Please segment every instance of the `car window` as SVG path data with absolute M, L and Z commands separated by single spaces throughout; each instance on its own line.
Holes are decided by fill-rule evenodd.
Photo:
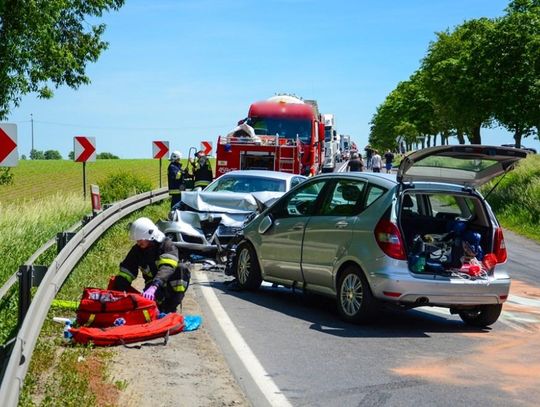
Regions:
M 316 200 L 325 184 L 325 180 L 320 180 L 301 186 L 291 194 L 286 197 L 278 209 L 276 215 L 279 217 L 286 217 L 305 216 L 313 214 L 316 208 L 315 205 Z
M 464 218 L 470 218 L 474 204 L 467 198 L 462 196 L 446 194 L 432 194 L 427 196 L 432 213 L 431 216 L 439 218 L 449 219 L 453 219 L 457 217 Z
M 327 216 L 352 216 L 360 213 L 363 209 L 363 200 L 366 183 L 358 180 L 345 180 L 340 180 L 334 185 L 333 189 L 326 198 L 321 210 L 320 215 Z
M 368 191 L 365 207 L 367 208 L 381 196 L 386 192 L 386 189 L 376 185 L 370 185 Z
M 250 176 L 231 177 L 226 178 L 222 177 L 215 182 L 209 185 L 204 191 L 218 191 L 223 192 L 225 191 L 246 193 L 266 191 L 275 192 L 285 192 L 286 186 L 285 180 L 276 179 Z
M 297 185 L 301 183 L 305 180 L 305 178 L 299 177 L 293 177 L 291 180 L 290 188 L 292 189 L 293 188 Z

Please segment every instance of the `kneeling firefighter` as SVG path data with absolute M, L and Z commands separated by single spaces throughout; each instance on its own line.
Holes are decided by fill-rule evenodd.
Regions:
M 178 305 L 182 302 L 190 280 L 190 271 L 186 264 L 180 261 L 178 249 L 171 240 L 164 235 L 150 219 L 143 217 L 132 222 L 129 231 L 129 238 L 136 242 L 120 265 L 120 271 L 114 280 L 113 289 L 123 291 L 128 290 L 141 269 L 145 284 L 143 296 L 148 299 L 155 300 L 160 311 L 165 313 L 176 312 Z

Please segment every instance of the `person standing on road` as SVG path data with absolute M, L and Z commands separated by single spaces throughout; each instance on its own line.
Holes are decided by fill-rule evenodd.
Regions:
M 347 165 L 347 170 L 351 172 L 354 172 L 363 171 L 364 165 L 363 161 L 361 157 L 358 153 L 353 153 L 352 156 Z
M 386 153 L 384 155 L 385 163 L 386 173 L 390 173 L 392 168 L 392 163 L 394 159 L 394 154 L 388 149 Z
M 195 154 L 196 162 L 192 163 L 193 167 L 194 184 L 194 188 L 199 187 L 203 189 L 212 182 L 213 178 L 213 174 L 210 162 L 208 158 L 203 151 L 200 151 Z
M 181 192 L 185 190 L 184 173 L 181 162 L 181 152 L 177 150 L 172 152 L 170 159 L 170 163 L 168 167 L 168 182 L 169 194 L 171 198 L 171 209 L 173 209 L 176 204 L 180 202 L 181 198 Z
M 366 163 L 368 171 L 372 166 L 372 162 L 373 150 L 369 144 L 364 148 L 364 150 L 366 154 Z
M 178 249 L 173 243 L 171 239 L 166 237 L 149 218 L 141 217 L 136 220 L 130 225 L 129 238 L 137 243 L 130 250 L 125 258 L 120 264 L 120 272 L 115 276 L 112 290 L 128 291 L 133 281 L 137 278 L 140 269 L 145 282 L 143 296 L 148 299 L 155 300 L 160 311 L 166 313 L 175 312 L 182 301 L 189 284 L 191 274 L 186 264 L 180 261 Z
M 372 163 L 371 162 L 372 167 L 372 171 L 376 173 L 379 173 L 381 169 L 382 165 L 382 160 L 377 150 L 373 150 Z

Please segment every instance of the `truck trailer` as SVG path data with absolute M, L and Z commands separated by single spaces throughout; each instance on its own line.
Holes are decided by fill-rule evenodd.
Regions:
M 324 157 L 322 172 L 334 172 L 336 165 L 341 159 L 340 149 L 337 132 L 335 124 L 335 118 L 333 114 L 323 114 L 323 118 L 325 127 Z

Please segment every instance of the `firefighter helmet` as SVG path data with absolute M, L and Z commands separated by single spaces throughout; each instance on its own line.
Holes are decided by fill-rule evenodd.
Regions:
M 174 151 L 173 151 L 170 157 L 170 161 L 176 161 L 181 159 L 182 157 L 181 152 L 177 150 L 176 150 Z
M 150 219 L 145 217 L 141 217 L 136 220 L 130 225 L 129 234 L 129 238 L 134 241 L 142 240 L 146 240 L 160 242 L 164 240 L 165 236 Z

